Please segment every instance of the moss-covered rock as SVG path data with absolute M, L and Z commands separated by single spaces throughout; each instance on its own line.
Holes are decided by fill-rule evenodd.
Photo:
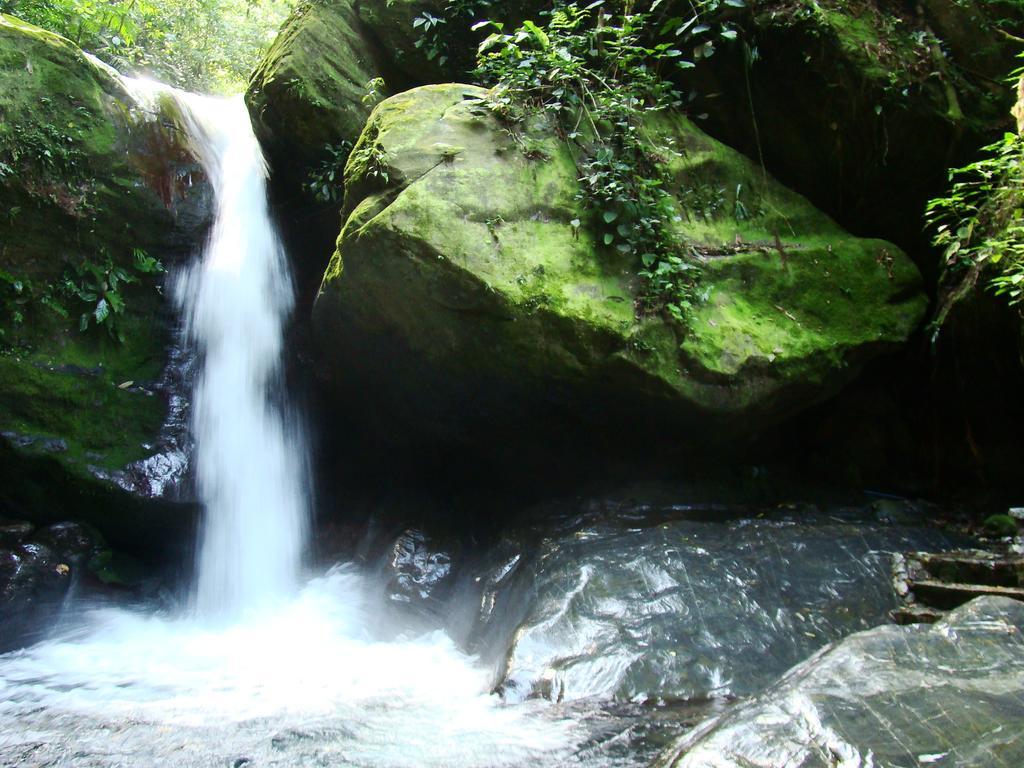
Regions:
M 89 61 L 71 42 L 8 16 L 0 16 L 0 189 L 3 212 L 0 221 L 3 267 L 14 275 L 40 281 L 54 280 L 63 273 L 67 253 L 94 255 L 97 247 L 106 247 L 116 259 L 120 251 L 153 245 L 172 225 L 172 215 L 128 154 L 131 100 L 115 79 Z
M 340 146 L 357 138 L 372 107 L 364 102 L 368 82 L 382 75 L 381 56 L 360 22 L 353 0 L 339 0 L 331 3 L 300 3 L 286 22 L 268 53 L 252 75 L 246 97 L 255 127 L 275 173 L 289 184 L 293 193 L 303 184 L 310 169 L 325 157 L 325 145 Z
M 484 34 L 471 32 L 473 16 L 462 13 L 445 22 L 446 17 L 454 13 L 443 0 L 335 0 L 331 2 L 303 2 L 297 6 L 251 78 L 246 97 L 259 136 L 279 181 L 283 181 L 289 195 L 297 192 L 320 163 L 331 157 L 324 148 L 355 143 L 376 100 L 390 93 L 421 85 L 463 78 L 475 65 L 476 38 Z M 536 8 L 539 4 L 530 0 L 516 0 L 488 10 L 495 19 L 520 18 L 527 8 Z M 438 26 L 428 31 L 416 23 L 424 15 L 442 19 Z
M 152 386 L 166 363 L 169 335 L 158 275 L 137 269 L 138 249 L 167 258 L 167 248 L 183 246 L 171 199 L 178 181 L 168 160 L 177 150 L 159 144 L 160 126 L 138 120 L 133 102 L 120 83 L 67 40 L 6 16 L 0 16 L 0 387 L 0 433 L 6 444 L 4 482 L 0 503 L 22 515 L 52 515 L 28 487 L 36 465 L 56 463 L 60 482 L 79 483 L 117 495 L 109 479 L 127 465 L 151 454 L 168 407 Z M 104 320 L 96 305 L 111 288 L 114 272 L 130 278 L 106 304 L 110 316 Z M 82 315 L 90 327 L 79 329 Z M 120 298 L 124 310 L 111 305 Z M 52 500 L 62 495 L 52 488 Z
M 883 241 L 854 239 L 800 197 L 781 187 L 740 155 L 706 136 L 682 116 L 669 116 L 650 128 L 659 144 L 675 147 L 669 156 L 679 213 L 678 234 L 703 261 L 702 299 L 685 327 L 636 310 L 642 287 L 628 258 L 600 246 L 585 226 L 576 228 L 578 172 L 568 146 L 541 120 L 517 138 L 499 124 L 484 101 L 487 92 L 471 86 L 441 85 L 419 88 L 388 99 L 376 108 L 346 167 L 346 222 L 314 308 L 320 371 L 337 384 L 352 408 L 381 420 L 381 428 L 469 439 L 482 430 L 525 428 L 524 418 L 574 414 L 583 422 L 621 416 L 628 426 L 653 425 L 665 430 L 686 422 L 748 430 L 833 393 L 873 354 L 903 342 L 922 317 L 926 305 L 917 270 L 896 247 Z M 695 196 L 718 197 L 718 205 L 698 213 L 686 206 Z
M 751 0 L 743 10 L 722 6 L 739 33 L 737 43 L 719 42 L 717 54 L 699 63 L 687 85 L 701 95 L 699 111 L 708 113 L 707 131 L 764 163 L 771 171 L 854 231 L 881 234 L 912 250 L 920 267 L 932 270 L 931 258 L 919 220 L 926 201 L 943 190 L 948 166 L 966 163 L 977 149 L 999 134 L 1006 124 L 1007 94 L 1002 82 L 1014 65 L 1015 45 L 1000 30 L 1001 24 L 1017 28 L 1024 22 L 1024 10 L 1019 3 L 935 0 L 911 5 L 897 0 Z

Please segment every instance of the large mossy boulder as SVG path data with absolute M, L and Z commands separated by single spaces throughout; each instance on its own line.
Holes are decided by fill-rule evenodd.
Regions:
M 271 169 L 270 191 L 292 260 L 301 306 L 308 307 L 317 287 L 337 232 L 337 211 L 342 192 L 342 172 L 346 156 L 365 125 L 378 89 L 385 94 L 394 81 L 387 57 L 358 15 L 356 0 L 299 3 L 284 24 L 273 45 L 253 73 L 245 97 L 255 129 Z M 391 4 L 380 3 L 383 11 Z
M 682 324 L 637 309 L 644 288 L 630 259 L 598 243 L 580 210 L 577 166 L 568 147 L 542 118 L 517 135 L 494 117 L 480 88 L 461 85 L 425 86 L 390 98 L 376 108 L 346 167 L 345 223 L 313 310 L 317 365 L 343 411 L 372 420 L 377 433 L 396 440 L 425 436 L 472 443 L 579 429 L 608 436 L 650 429 L 682 438 L 681 426 L 717 426 L 729 433 L 754 429 L 836 392 L 870 356 L 902 343 L 921 320 L 926 304 L 917 270 L 900 250 L 885 241 L 852 238 L 802 198 L 777 184 L 745 158 L 705 135 L 682 115 L 665 116 L 649 130 L 666 152 L 677 202 L 679 239 L 701 263 L 700 300 Z M 688 433 L 698 443 L 709 434 Z
M 831 768 L 835 766 L 895 766 L 954 765 L 964 768 L 1012 768 L 1024 762 L 1024 709 L 1024 604 L 1007 598 L 983 596 L 954 611 L 936 625 L 884 626 L 856 634 L 792 669 L 775 686 L 748 703 L 733 708 L 684 736 L 654 764 L 663 768 L 773 768 L 784 765 L 799 768 Z
M 128 489 L 146 496 L 150 488 L 130 482 L 122 470 L 157 453 L 168 404 L 157 383 L 166 364 L 170 335 L 158 275 L 147 265 L 146 257 L 168 258 L 171 250 L 186 247 L 189 234 L 176 226 L 174 195 L 186 180 L 175 174 L 181 149 L 164 143 L 160 125 L 142 119 L 119 81 L 67 40 L 7 16 L 0 16 L 0 386 L 0 504 L 19 515 L 50 520 L 77 514 L 100 519 Z

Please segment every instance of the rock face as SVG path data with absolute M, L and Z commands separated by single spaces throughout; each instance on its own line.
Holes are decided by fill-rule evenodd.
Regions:
M 935 625 L 884 626 L 854 635 L 794 668 L 781 681 L 749 704 L 742 705 L 688 734 L 667 753 L 659 764 L 681 768 L 772 768 L 783 765 L 795 767 L 956 765 L 966 768 L 1010 768 L 1024 763 L 1024 604 L 1007 598 L 983 597 L 966 604 Z
M 801 198 L 778 185 L 744 158 L 703 134 L 682 116 L 667 117 L 651 131 L 675 150 L 668 160 L 676 184 L 679 235 L 702 260 L 701 300 L 684 328 L 634 309 L 640 289 L 634 265 L 571 222 L 579 217 L 577 170 L 566 145 L 543 123 L 534 123 L 518 141 L 490 114 L 483 89 L 460 85 L 425 86 L 389 99 L 376 108 L 346 167 L 345 224 L 313 312 L 319 371 L 336 384 L 347 409 L 372 414 L 382 428 L 469 440 L 475 428 L 516 431 L 530 413 L 540 422 L 573 413 L 580 423 L 597 417 L 607 429 L 619 416 L 633 426 L 649 421 L 664 426 L 696 423 L 747 429 L 833 393 L 870 355 L 903 342 L 922 317 L 925 306 L 918 271 L 899 250 L 887 242 L 852 238 Z M 717 205 L 695 210 L 687 201 L 705 193 L 719 196 Z
M 433 36 L 414 24 L 423 14 L 445 17 L 444 0 L 334 0 L 330 2 L 301 3 L 287 20 L 275 42 L 252 76 L 245 96 L 259 136 L 281 184 L 293 194 L 316 165 L 327 157 L 325 145 L 355 144 L 376 99 L 366 88 L 372 79 L 383 78 L 382 95 L 429 83 L 459 79 L 475 65 L 476 40 L 470 30 L 471 17 L 463 17 L 441 26 Z M 505 20 L 522 16 L 535 2 L 515 0 L 487 10 L 488 17 Z
M 344 142 L 354 143 L 372 107 L 364 103 L 367 83 L 384 72 L 381 57 L 362 26 L 353 0 L 339 0 L 331 3 L 301 3 L 288 19 L 267 55 L 252 75 L 246 98 L 259 137 L 275 172 L 292 193 L 297 192 L 312 167 L 325 156 L 325 145 L 342 146 Z
M 1006 124 L 1007 90 L 1001 83 L 1015 66 L 1016 46 L 999 30 L 1024 23 L 1019 4 L 932 0 L 916 4 L 874 0 L 855 4 L 826 0 L 750 0 L 742 10 L 731 9 L 727 14 L 744 42 L 720 45 L 718 53 L 699 64 L 691 88 L 714 97 L 700 100 L 700 109 L 709 113 L 708 132 L 755 158 L 762 157 L 769 169 L 856 232 L 873 232 L 919 250 L 921 267 L 931 269 L 936 262 L 927 248 L 919 220 L 927 200 L 945 190 L 947 167 L 969 163 L 978 148 L 995 139 Z
M 495 637 L 506 639 L 496 663 L 499 692 L 509 701 L 536 696 L 556 701 L 576 701 L 594 697 L 622 702 L 718 702 L 758 694 L 790 668 L 826 644 L 884 621 L 897 601 L 890 584 L 892 553 L 909 544 L 949 547 L 949 540 L 935 530 L 881 524 L 851 514 L 845 521 L 832 509 L 829 514 L 802 509 L 791 515 L 769 510 L 701 510 L 705 516 L 743 515 L 734 519 L 702 520 L 693 513 L 633 508 L 618 509 L 603 518 L 592 513 L 522 538 L 531 545 L 500 548 L 489 555 L 496 563 L 462 584 L 481 591 L 476 601 L 461 593 L 466 604 L 480 607 L 470 647 L 489 661 L 489 643 Z
M 103 543 L 93 532 L 78 524 L 65 522 L 37 530 L 30 523 L 0 519 L 0 653 L 41 638 L 57 614 L 73 580 L 84 572 L 90 559 L 103 551 Z
M 109 481 L 129 465 L 157 452 L 168 406 L 159 384 L 170 342 L 164 300 L 158 291 L 161 275 L 137 269 L 140 250 L 166 261 L 171 254 L 189 246 L 199 222 L 193 218 L 183 228 L 175 218 L 183 191 L 189 184 L 186 159 L 157 123 L 139 120 L 132 100 L 117 80 L 68 41 L 4 15 L 0 19 L 0 237 L 0 421 L 3 488 L 0 503 L 20 515 L 60 516 L 62 503 L 72 503 L 76 514 L 101 516 L 120 494 Z M 114 276 L 130 277 L 114 290 Z M 122 484 L 145 495 L 151 489 Z

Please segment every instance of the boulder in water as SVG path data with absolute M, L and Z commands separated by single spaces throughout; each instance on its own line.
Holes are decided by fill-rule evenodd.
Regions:
M 964 605 L 935 625 L 883 626 L 854 635 L 797 666 L 761 696 L 712 720 L 679 740 L 658 764 L 675 768 L 832 768 L 836 766 L 890 766 L 955 765 L 961 768 L 1015 768 L 1024 762 L 1024 603 L 1002 597 L 982 597 Z
M 37 530 L 24 521 L 0 521 L 3 537 L 0 549 L 0 653 L 39 640 L 59 614 L 62 604 L 73 579 L 85 572 L 89 559 L 103 549 L 102 540 L 93 532 L 78 523 L 63 522 Z
M 601 505 L 578 516 L 538 523 L 535 528 L 508 534 L 489 556 L 488 567 L 463 573 L 458 601 L 478 607 L 467 645 L 497 668 L 497 689 L 510 701 L 533 697 L 575 702 L 593 697 L 621 702 L 659 703 L 725 701 L 758 694 L 786 670 L 829 643 L 881 623 L 899 602 L 891 587 L 892 556 L 908 547 L 949 548 L 952 540 L 934 528 L 877 524 L 855 510 L 779 510 L 735 507 L 677 509 L 633 503 Z

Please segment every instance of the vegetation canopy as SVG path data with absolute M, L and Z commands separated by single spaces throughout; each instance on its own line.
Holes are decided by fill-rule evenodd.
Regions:
M 938 308 L 933 325 L 935 335 L 955 304 L 968 296 L 984 274 L 990 288 L 1020 311 L 1024 305 L 1024 134 L 1007 132 L 1001 140 L 984 148 L 982 158 L 973 163 L 950 171 L 951 188 L 947 196 L 929 201 L 926 217 L 934 232 L 934 244 L 942 248 L 942 284 Z M 1024 70 L 1016 70 L 1010 79 L 1016 83 L 1024 75 Z
M 62 35 L 122 71 L 145 72 L 160 80 L 195 91 L 230 93 L 242 90 L 255 64 L 273 40 L 278 28 L 289 12 L 295 0 L 176 0 L 172 2 L 151 2 L 147 0 L 0 0 L 0 11 Z

